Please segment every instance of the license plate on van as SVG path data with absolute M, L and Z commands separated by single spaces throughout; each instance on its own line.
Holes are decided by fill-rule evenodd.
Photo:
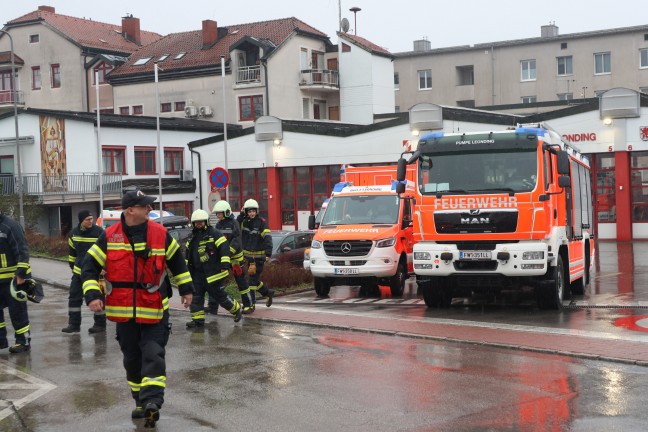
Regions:
M 491 251 L 459 251 L 459 259 L 466 260 L 490 260 L 492 255 L 491 256 Z
M 334 274 L 339 275 L 350 275 L 359 274 L 359 269 L 357 268 L 335 268 L 334 270 Z

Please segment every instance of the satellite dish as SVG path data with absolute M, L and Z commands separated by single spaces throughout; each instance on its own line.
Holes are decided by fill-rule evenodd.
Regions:
M 341 27 L 342 31 L 346 33 L 349 30 L 350 26 L 349 20 L 346 18 L 342 18 L 341 23 Z

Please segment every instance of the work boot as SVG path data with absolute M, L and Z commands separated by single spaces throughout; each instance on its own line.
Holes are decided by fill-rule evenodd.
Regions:
M 153 403 L 147 403 L 144 409 L 145 427 L 150 428 L 155 427 L 157 421 L 159 420 L 160 414 L 159 412 L 160 410 L 159 406 Z
M 236 323 L 240 321 L 242 317 L 243 311 L 243 307 L 239 305 L 239 307 L 234 314 L 234 322 Z
M 105 325 L 101 325 L 95 324 L 87 330 L 91 334 L 101 333 L 106 331 L 106 327 Z
M 61 331 L 65 333 L 76 333 L 80 332 L 80 325 L 67 324 L 69 325 L 61 330 Z
M 16 343 L 16 344 L 10 347 L 9 350 L 10 353 L 19 353 L 26 352 L 30 351 L 31 347 L 30 345 L 26 344 L 20 344 Z
M 8 340 L 6 338 L 2 338 L 1 340 L 0 338 L 0 349 L 4 349 L 8 348 Z
M 136 406 L 136 408 L 132 410 L 131 417 L 133 419 L 141 419 L 145 417 L 145 412 L 142 406 Z
M 271 306 L 273 302 L 273 298 L 275 294 L 275 290 L 271 288 L 269 288 L 266 297 L 266 306 L 269 307 Z
M 202 320 L 193 320 L 186 323 L 186 328 L 188 329 L 192 329 L 204 327 L 204 321 Z
M 252 305 L 243 307 L 242 313 L 245 314 L 252 314 L 255 310 L 255 306 L 253 303 Z

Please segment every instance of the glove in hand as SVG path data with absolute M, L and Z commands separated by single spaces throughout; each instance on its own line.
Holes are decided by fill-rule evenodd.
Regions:
M 243 271 L 240 265 L 238 264 L 233 264 L 232 267 L 232 272 L 233 272 L 235 276 L 241 276 L 243 273 Z

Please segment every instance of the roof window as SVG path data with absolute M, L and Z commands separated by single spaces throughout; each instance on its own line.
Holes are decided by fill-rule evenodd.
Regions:
M 138 59 L 133 65 L 133 66 L 137 66 L 144 65 L 150 60 L 151 60 L 152 57 L 145 57 Z
M 167 59 L 170 55 L 168 54 L 164 54 L 158 58 L 158 62 L 161 62 Z
M 186 55 L 186 52 L 181 52 L 175 56 L 174 59 L 174 60 L 178 60 L 182 58 Z

